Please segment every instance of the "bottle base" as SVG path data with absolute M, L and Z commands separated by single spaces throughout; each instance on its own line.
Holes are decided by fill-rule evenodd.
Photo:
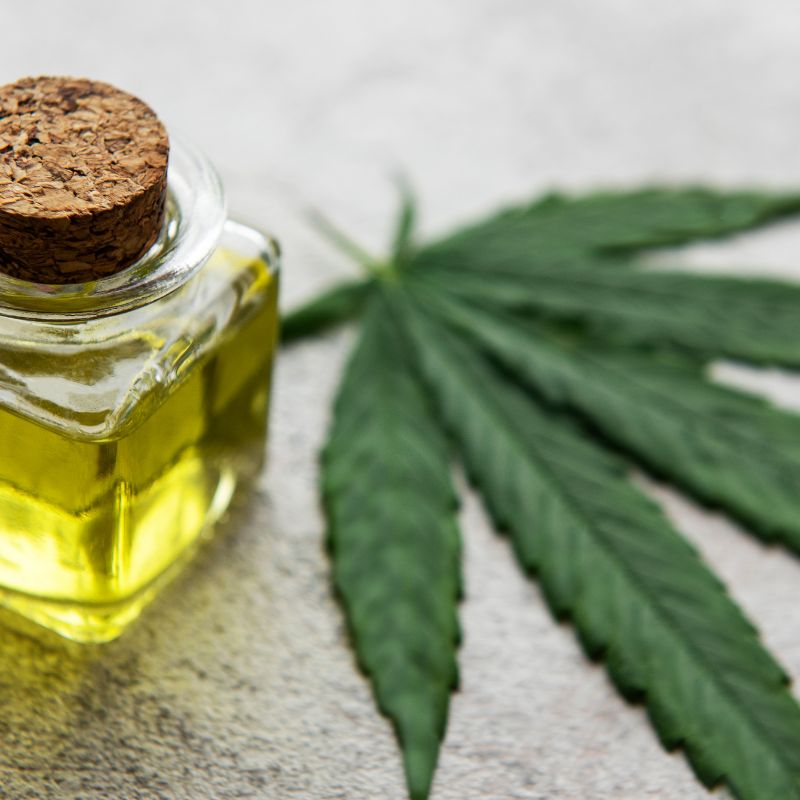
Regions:
M 109 642 L 119 637 L 140 615 L 153 599 L 177 574 L 211 532 L 210 527 L 205 536 L 201 535 L 172 565 L 148 585 L 131 596 L 117 602 L 106 604 L 82 604 L 71 601 L 62 602 L 26 595 L 0 588 L 0 606 L 62 637 L 76 642 L 88 644 Z
M 84 644 L 97 644 L 112 641 L 117 638 L 135 621 L 154 598 L 182 569 L 193 557 L 202 544 L 211 537 L 219 520 L 229 507 L 239 482 L 233 470 L 222 472 L 205 524 L 193 539 L 162 573 L 130 595 L 109 603 L 83 603 L 72 600 L 58 600 L 30 595 L 0 586 L 0 606 L 13 614 L 12 626 L 35 635 L 39 627 L 67 639 Z M 5 614 L 6 624 L 12 615 Z

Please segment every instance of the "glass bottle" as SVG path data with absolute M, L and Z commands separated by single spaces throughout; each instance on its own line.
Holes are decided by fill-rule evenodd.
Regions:
M 252 478 L 261 466 L 266 431 L 271 369 L 277 338 L 278 249 L 273 241 L 250 228 L 226 219 L 223 191 L 210 164 L 192 148 L 173 138 L 169 165 L 167 212 L 158 240 L 142 258 L 121 272 L 87 284 L 39 285 L 0 274 L 0 604 L 64 636 L 83 642 L 107 641 L 119 635 L 211 529 L 229 505 L 236 487 Z

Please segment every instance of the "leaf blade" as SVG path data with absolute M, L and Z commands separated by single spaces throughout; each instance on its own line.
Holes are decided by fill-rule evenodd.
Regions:
M 424 315 L 412 311 L 408 332 L 416 340 L 419 364 L 495 520 L 508 528 L 523 567 L 536 571 L 555 612 L 570 614 L 589 652 L 605 651 L 607 666 L 615 682 L 626 696 L 643 695 L 653 722 L 666 746 L 682 743 L 699 777 L 709 786 L 724 778 L 743 800 L 800 798 L 800 709 L 785 689 L 783 672 L 759 644 L 752 628 L 690 547 L 669 525 L 663 515 L 627 482 L 620 462 L 589 443 L 565 422 L 543 410 L 487 366 L 477 351 Z
M 398 176 L 397 185 L 400 196 L 400 207 L 390 248 L 391 260 L 395 269 L 402 268 L 410 258 L 414 244 L 413 240 L 417 215 L 416 200 L 408 182 L 403 176 Z
M 285 314 L 281 321 L 281 343 L 288 344 L 322 333 L 329 329 L 345 323 L 356 317 L 363 307 L 374 285 L 373 280 L 361 280 L 342 283 L 335 286 L 330 290 L 315 297 L 307 303 Z
M 414 273 L 414 279 L 487 308 L 495 308 L 530 317 L 538 316 L 582 324 L 593 339 L 601 338 L 613 343 L 653 348 L 673 347 L 705 357 L 724 356 L 756 363 L 800 367 L 800 338 L 797 334 L 797 311 L 800 306 L 800 285 L 765 280 L 710 276 L 690 273 L 576 267 L 569 269 L 536 268 L 524 274 L 498 272 L 488 276 L 439 268 Z
M 456 304 L 443 304 L 440 298 L 438 308 L 480 343 L 483 349 L 514 372 L 518 379 L 549 402 L 576 412 L 591 423 L 608 441 L 632 454 L 641 464 L 672 481 L 700 500 L 723 508 L 767 541 L 777 540 L 800 554 L 800 499 L 795 488 L 800 484 L 800 418 L 752 396 L 706 381 L 701 370 L 623 350 L 589 346 L 580 342 L 564 345 L 544 327 L 517 324 L 514 320 Z
M 336 589 L 344 605 L 360 665 L 371 680 L 379 708 L 391 719 L 403 750 L 409 792 L 413 800 L 424 800 L 428 795 L 446 721 L 449 696 L 457 683 L 455 651 L 459 637 L 456 604 L 460 593 L 459 536 L 455 520 L 456 497 L 450 481 L 448 444 L 431 416 L 427 399 L 407 364 L 405 348 L 379 294 L 370 299 L 359 343 L 347 367 L 335 406 L 334 420 L 323 458 L 323 493 L 329 524 L 329 538 Z
M 639 249 L 683 244 L 696 240 L 723 237 L 759 226 L 800 211 L 800 194 L 751 191 L 716 191 L 699 187 L 667 188 L 654 186 L 635 191 L 597 192 L 580 196 L 551 194 L 529 204 L 510 208 L 434 242 L 417 253 L 414 263 L 421 268 L 446 262 L 463 270 L 492 271 L 502 269 L 525 270 L 536 264 L 554 266 L 583 261 L 588 257 L 633 252 Z

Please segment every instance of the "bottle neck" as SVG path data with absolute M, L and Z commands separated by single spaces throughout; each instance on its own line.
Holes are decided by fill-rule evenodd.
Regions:
M 120 313 L 152 302 L 175 290 L 189 279 L 205 262 L 216 247 L 225 222 L 226 210 L 224 194 L 219 178 L 208 160 L 195 149 L 173 137 L 169 169 L 167 211 L 159 238 L 139 260 L 120 272 L 93 282 L 80 284 L 36 284 L 0 274 L 0 316 L 51 322 L 77 322 Z

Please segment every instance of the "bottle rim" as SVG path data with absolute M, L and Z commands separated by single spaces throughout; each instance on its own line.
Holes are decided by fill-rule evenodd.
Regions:
M 67 321 L 105 316 L 122 312 L 154 301 L 174 291 L 199 270 L 212 254 L 220 238 L 226 218 L 226 200 L 219 176 L 209 160 L 198 150 L 180 138 L 171 136 L 166 212 L 164 222 L 158 238 L 148 251 L 133 264 L 117 273 L 94 281 L 76 284 L 48 284 L 29 282 L 0 273 L 0 316 L 51 321 Z

